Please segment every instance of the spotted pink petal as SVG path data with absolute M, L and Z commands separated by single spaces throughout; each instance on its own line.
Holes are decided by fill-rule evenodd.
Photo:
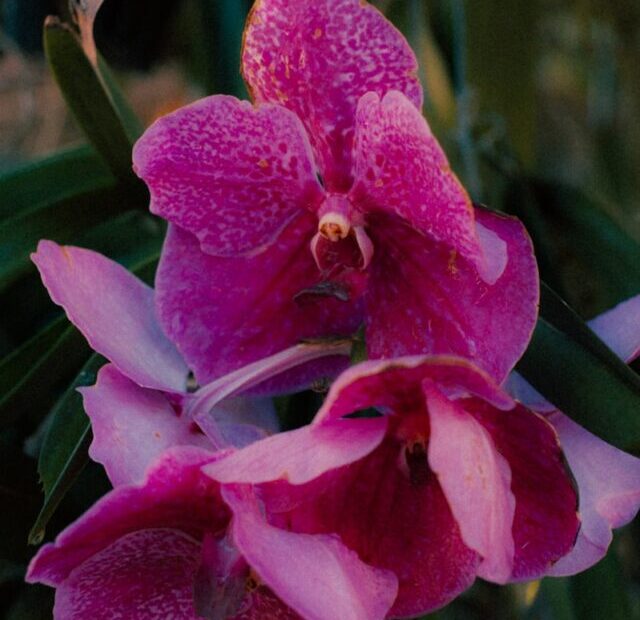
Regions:
M 166 337 L 157 322 L 153 291 L 118 264 L 95 252 L 70 246 L 60 246 L 53 242 L 42 240 L 32 258 L 53 301 L 64 308 L 70 321 L 84 334 L 92 348 L 106 357 L 126 376 L 143 387 L 178 392 L 185 390 L 188 369 L 174 346 Z
M 307 620 L 334 620 L 338 618 L 353 620 L 383 620 L 397 595 L 397 580 L 393 573 L 368 566 L 336 536 L 300 534 L 282 530 L 267 523 L 253 495 L 241 486 L 223 487 L 223 496 L 233 511 L 232 534 L 238 548 L 261 579 L 287 604 Z
M 429 414 L 430 426 L 428 453 L 429 466 L 436 475 L 456 521 L 459 525 L 463 541 L 483 558 L 478 570 L 479 576 L 498 583 L 506 583 L 512 575 L 514 555 L 514 542 L 512 531 L 516 501 L 511 489 L 511 473 L 508 462 L 497 450 L 488 432 L 457 403 L 446 398 L 434 384 L 426 381 L 425 386 Z
M 204 467 L 202 471 L 221 483 L 246 483 L 255 484 L 283 479 L 296 486 L 311 481 L 328 471 L 356 461 L 375 449 L 384 437 L 387 426 L 385 417 L 369 419 L 346 419 L 308 426 L 274 435 L 256 442 L 240 450 L 230 453 Z
M 280 106 L 268 104 L 256 107 L 229 96 L 216 95 L 198 101 L 157 120 L 134 146 L 133 159 L 135 172 L 148 184 L 151 194 L 151 211 L 191 232 L 197 236 L 204 251 L 217 256 L 255 255 L 273 243 L 289 223 L 306 207 L 322 200 L 323 192 L 317 180 L 313 156 L 303 126 L 294 114 Z
M 257 257 L 225 258 L 211 256 L 201 251 L 195 237 L 175 226 L 170 226 L 156 278 L 157 306 L 161 324 L 184 356 L 200 384 L 204 385 L 224 374 L 296 344 L 306 338 L 349 336 L 356 331 L 362 319 L 361 301 L 344 302 L 335 297 L 300 293 L 316 284 L 318 272 L 308 246 L 316 225 L 312 215 L 304 214 L 294 220 L 281 235 L 278 242 Z M 297 370 L 298 383 L 303 383 L 315 374 L 308 367 Z M 289 387 L 296 387 L 295 377 L 289 376 Z M 342 365 L 334 359 L 333 364 L 341 371 Z
M 417 75 L 417 61 L 405 39 L 377 10 L 361 0 L 262 0 L 256 3 L 247 23 L 242 61 L 244 76 L 256 101 L 277 102 L 296 113 L 306 125 L 328 188 L 332 191 L 347 190 L 351 181 L 351 155 L 356 105 L 360 97 L 371 90 L 381 95 L 392 89 L 403 91 L 418 109 L 422 107 L 422 91 Z
M 320 485 L 314 482 L 300 487 L 297 506 L 288 506 L 282 517 L 292 531 L 314 534 L 337 534 L 345 545 L 356 552 L 362 561 L 373 566 L 391 571 L 397 576 L 399 583 L 398 595 L 389 614 L 390 619 L 420 616 L 446 604 L 471 585 L 481 558 L 464 544 L 459 529 L 436 478 L 430 470 L 425 456 L 410 476 L 401 464 L 405 459 L 405 446 L 390 435 L 378 448 L 352 465 L 325 474 Z
M 314 420 L 314 424 L 321 425 L 354 412 L 372 407 L 399 412 L 424 410 L 423 380 L 428 379 L 436 383 L 446 392 L 455 395 L 473 394 L 491 402 L 497 407 L 507 409 L 513 407 L 513 400 L 500 389 L 490 377 L 467 360 L 450 356 L 409 356 L 386 360 L 374 360 L 363 362 L 348 369 L 334 382 L 321 409 Z
M 585 570 L 604 557 L 612 540 L 612 528 L 617 528 L 627 524 L 634 518 L 640 507 L 640 460 L 611 446 L 585 430 L 560 412 L 550 414 L 549 420 L 559 434 L 566 458 L 579 488 L 579 500 L 582 525 L 576 547 L 551 568 L 548 575 L 559 576 L 571 575 Z
M 206 531 L 217 531 L 226 525 L 229 514 L 219 495 L 219 485 L 203 474 L 200 467 L 214 458 L 210 452 L 193 447 L 179 447 L 164 452 L 160 459 L 148 470 L 144 481 L 138 485 L 121 485 L 99 500 L 92 508 L 60 534 L 55 541 L 42 547 L 32 561 L 27 572 L 27 581 L 31 583 L 39 582 L 56 587 L 61 585 L 76 568 L 126 535 L 143 530 L 166 528 L 180 531 L 196 540 L 201 540 Z
M 511 470 L 511 490 L 517 501 L 513 525 L 513 536 L 515 544 L 515 553 L 512 579 L 518 581 L 538 578 L 546 574 L 550 567 L 572 549 L 579 531 L 580 521 L 577 513 L 578 497 L 565 463 L 558 437 L 552 425 L 541 416 L 519 405 L 510 411 L 500 411 L 477 399 L 466 399 L 460 402 L 460 406 L 473 415 L 489 434 L 497 450 L 506 460 Z
M 89 452 L 92 459 L 104 465 L 108 476 L 114 486 L 142 481 L 149 465 L 169 447 L 184 445 L 192 445 L 211 450 L 210 441 L 184 417 L 180 416 L 164 394 L 158 391 L 142 388 L 119 372 L 113 365 L 109 364 L 100 369 L 96 384 L 91 387 L 81 388 L 85 409 L 91 421 L 93 437 Z
M 137 620 L 156 620 L 160 618 L 174 618 L 178 620 L 197 620 L 193 602 L 193 580 L 199 561 L 200 544 L 177 529 L 147 529 L 130 533 L 116 540 L 72 570 L 68 577 L 57 590 L 54 611 L 54 620 L 112 620 L 116 618 L 129 618 Z
M 378 215 L 369 230 L 375 246 L 384 250 L 375 252 L 371 263 L 367 307 L 366 339 L 370 358 L 395 357 L 416 353 L 451 354 L 468 358 L 485 370 L 500 384 L 526 349 L 537 319 L 539 292 L 538 273 L 531 242 L 522 225 L 517 220 L 476 209 L 476 220 L 507 243 L 508 262 L 503 274 L 494 285 L 489 285 L 478 277 L 473 267 L 446 246 L 420 234 L 393 216 Z
M 360 99 L 357 110 L 354 155 L 354 168 L 355 182 L 350 194 L 351 202 L 367 213 L 379 211 L 397 214 L 418 231 L 447 246 L 449 250 L 472 263 L 485 281 L 491 284 L 500 276 L 506 264 L 506 244 L 494 236 L 486 245 L 495 250 L 490 259 L 484 253 L 476 228 L 473 206 L 467 193 L 449 166 L 446 156 L 419 110 L 401 92 L 391 91 L 382 98 L 374 93 L 369 93 Z

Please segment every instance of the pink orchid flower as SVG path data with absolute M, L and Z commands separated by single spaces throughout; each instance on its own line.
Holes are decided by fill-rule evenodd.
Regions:
M 537 270 L 530 241 L 519 221 L 474 207 L 421 114 L 422 92 L 417 76 L 417 62 L 405 39 L 377 10 L 360 0 L 261 0 L 256 3 L 246 25 L 242 70 L 256 105 L 227 96 L 208 97 L 158 120 L 134 146 L 134 168 L 151 189 L 151 210 L 171 222 L 156 282 L 159 321 L 202 383 L 310 337 L 351 335 L 364 320 L 369 357 L 375 358 L 417 353 L 449 353 L 472 358 L 499 381 L 504 379 L 525 348 L 535 323 L 538 298 Z
M 274 525 L 302 534 L 335 534 L 367 564 L 393 572 L 399 581 L 398 595 L 387 617 L 394 618 L 414 617 L 444 605 L 473 583 L 476 576 L 498 583 L 540 577 L 572 549 L 581 523 L 576 512 L 578 500 L 553 426 L 543 417 L 514 402 L 489 375 L 466 360 L 450 356 L 415 356 L 386 360 L 370 361 L 351 367 L 336 380 L 312 425 L 268 437 L 239 450 L 230 450 L 203 470 L 223 485 L 254 485 Z M 353 416 L 373 406 L 384 414 L 378 417 Z
M 114 486 L 141 481 L 149 464 L 170 447 L 191 445 L 206 449 L 243 445 L 279 429 L 271 400 L 236 396 L 259 384 L 269 391 L 280 391 L 305 385 L 319 373 L 348 364 L 349 343 L 339 343 L 299 345 L 244 369 L 241 376 L 229 375 L 221 382 L 202 387 L 193 393 L 187 393 L 188 367 L 175 347 L 165 336 L 156 318 L 153 290 L 118 264 L 93 251 L 42 241 L 32 258 L 53 301 L 64 308 L 70 321 L 82 332 L 94 350 L 111 361 L 100 370 L 95 386 L 81 389 L 86 411 L 92 423 L 93 439 L 89 452 L 92 458 L 103 465 Z M 213 389 L 219 395 L 214 406 L 208 407 L 195 418 L 186 410 L 203 411 L 201 403 Z
M 529 407 L 541 413 L 555 428 L 560 438 L 566 458 L 579 488 L 579 511 L 582 521 L 582 526 L 574 549 L 547 571 L 552 576 L 572 575 L 587 569 L 604 557 L 612 541 L 612 530 L 631 522 L 640 509 L 640 459 L 615 448 L 587 431 L 558 410 L 519 376 L 514 374 L 509 378 L 508 389 Z M 640 356 L 640 296 L 636 296 L 595 318 L 589 324 L 595 333 L 623 360 L 630 362 Z
M 43 583 L 56 588 L 54 615 L 55 620 L 111 620 L 115 618 L 195 620 L 203 617 L 215 620 L 247 620 L 282 619 L 334 620 L 338 618 L 370 620 L 383 619 L 395 596 L 397 585 L 393 574 L 366 565 L 334 536 L 294 534 L 269 525 L 251 494 L 222 488 L 202 473 L 201 467 L 216 457 L 210 452 L 189 445 L 165 451 L 138 484 L 121 485 L 102 498 L 88 512 L 40 550 L 29 566 L 27 580 L 32 583 Z M 227 504 L 235 511 L 232 521 Z M 242 550 L 250 548 L 250 559 Z

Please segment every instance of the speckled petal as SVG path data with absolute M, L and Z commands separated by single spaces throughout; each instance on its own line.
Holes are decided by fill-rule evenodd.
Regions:
M 489 433 L 498 451 L 508 461 L 512 477 L 511 489 L 516 499 L 516 507 L 513 525 L 515 548 L 514 566 L 512 579 L 516 581 L 536 579 L 546 574 L 550 567 L 573 548 L 580 526 L 580 521 L 577 513 L 578 497 L 564 460 L 558 437 L 552 425 L 541 416 L 519 405 L 510 411 L 500 411 L 477 399 L 466 399 L 459 404 L 477 419 Z
M 508 248 L 508 262 L 505 271 L 495 284 L 489 285 L 481 280 L 473 267 L 444 244 L 437 243 L 417 232 L 394 216 L 377 215 L 369 230 L 376 248 L 371 265 L 367 301 L 366 341 L 370 358 L 392 357 L 422 353 L 456 355 L 470 359 L 490 374 L 498 383 L 502 382 L 526 348 L 535 325 L 538 310 L 539 288 L 538 273 L 531 242 L 522 225 L 517 220 L 476 209 L 476 220 L 505 241 Z
M 206 252 L 219 256 L 236 256 L 240 254 L 256 254 L 272 243 L 301 210 L 322 200 L 323 193 L 317 179 L 312 153 L 302 125 L 295 115 L 280 106 L 267 104 L 255 108 L 250 104 L 228 96 L 216 95 L 201 100 L 157 120 L 134 146 L 133 159 L 135 172 L 148 184 L 151 194 L 151 211 L 195 234 Z
M 367 565 L 335 536 L 298 534 L 271 526 L 266 522 L 254 497 L 241 486 L 223 487 L 223 496 L 234 512 L 232 527 L 234 541 L 245 558 L 263 581 L 285 602 L 308 620 L 383 620 L 396 597 L 397 581 L 393 573 Z
M 26 578 L 29 583 L 39 582 L 56 587 L 61 585 L 75 569 L 95 555 L 106 549 L 123 536 L 141 530 L 168 528 L 180 531 L 197 540 L 201 540 L 206 531 L 216 532 L 227 525 L 229 513 L 220 496 L 218 484 L 203 474 L 201 470 L 202 465 L 214 459 L 212 453 L 193 447 L 180 447 L 167 450 L 148 471 L 145 480 L 139 485 L 127 485 L 119 486 L 102 498 L 79 519 L 65 529 L 57 538 L 55 542 L 44 545 L 31 562 Z
M 192 235 L 175 226 L 170 227 L 156 278 L 158 316 L 165 331 L 178 347 L 193 370 L 199 383 L 203 385 L 226 373 L 282 350 L 307 338 L 349 336 L 355 332 L 362 320 L 362 302 L 358 299 L 346 302 L 331 296 L 298 295 L 301 291 L 316 284 L 318 271 L 308 247 L 316 225 L 311 214 L 297 217 L 281 235 L 277 243 L 257 257 L 219 258 L 203 253 Z M 299 379 L 309 379 L 309 369 L 301 368 Z M 335 366 L 341 371 L 342 365 L 334 361 Z
M 163 333 L 156 319 L 153 290 L 144 284 L 120 265 L 93 251 L 67 246 L 60 246 L 53 242 L 42 240 L 32 258 L 53 301 L 64 308 L 70 321 L 82 332 L 93 348 L 114 363 L 122 373 L 143 387 L 179 392 L 185 389 L 188 370 L 177 350 Z
M 486 282 L 493 283 L 500 276 L 506 265 L 506 249 L 504 241 L 488 238 L 485 243 L 489 251 L 485 253 L 476 226 L 473 206 L 467 193 L 451 169 L 444 153 L 420 112 L 400 92 L 392 91 L 381 98 L 371 92 L 360 100 L 357 111 L 354 156 L 355 183 L 350 193 L 350 199 L 357 208 L 366 213 L 380 211 L 395 213 L 411 224 L 416 230 L 447 246 L 451 250 L 472 263 Z
M 155 620 L 162 618 L 177 620 L 197 620 L 193 602 L 193 579 L 199 562 L 200 544 L 180 531 L 168 529 L 148 529 L 127 534 L 96 554 L 74 569 L 56 592 L 54 620 L 112 620 L 116 619 Z
M 258 0 L 248 20 L 243 55 L 243 73 L 255 100 L 280 103 L 296 113 L 306 125 L 323 172 L 325 183 L 331 191 L 348 189 L 351 182 L 351 156 L 355 112 L 358 99 L 370 90 L 381 95 L 392 89 L 403 91 L 418 109 L 422 104 L 422 91 L 417 75 L 417 61 L 404 37 L 375 8 L 360 0 Z
M 96 384 L 91 387 L 81 388 L 85 409 L 91 421 L 93 438 L 89 453 L 93 460 L 103 464 L 113 486 L 142 481 L 148 467 L 167 448 L 180 445 L 193 445 L 211 449 L 210 441 L 173 407 L 171 403 L 162 392 L 142 388 L 123 375 L 113 365 L 109 364 L 100 369 Z

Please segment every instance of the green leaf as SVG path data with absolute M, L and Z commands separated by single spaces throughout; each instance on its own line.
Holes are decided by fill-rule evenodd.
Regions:
M 129 182 L 136 182 L 131 165 L 131 154 L 132 142 L 124 126 L 123 121 L 90 61 L 86 56 L 78 37 L 72 29 L 52 16 L 45 21 L 44 34 L 44 48 L 52 72 L 72 113 L 89 140 L 117 178 Z
M 18 214 L 28 210 L 33 211 L 94 189 L 114 185 L 115 179 L 103 161 L 90 146 L 81 146 L 59 152 L 52 155 L 26 164 L 4 173 L 0 178 L 0 194 L 3 198 L 0 204 L 0 220 L 14 217 Z
M 106 362 L 101 356 L 94 354 L 85 365 L 52 412 L 52 422 L 47 433 L 42 447 L 38 464 L 38 469 L 45 493 L 44 504 L 29 534 L 29 543 L 36 545 L 43 541 L 46 526 L 53 513 L 88 461 L 88 450 L 91 440 L 91 433 L 89 420 L 84 411 L 81 396 L 77 391 L 77 387 L 95 384 L 98 369 Z
M 549 400 L 567 415 L 593 433 L 616 447 L 628 451 L 640 450 L 640 377 L 615 355 L 587 326 L 576 313 L 550 289 L 543 284 L 540 315 L 531 343 L 517 368 L 527 380 Z

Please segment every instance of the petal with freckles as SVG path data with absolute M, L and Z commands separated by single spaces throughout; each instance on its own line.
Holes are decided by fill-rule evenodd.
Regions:
M 398 582 L 392 572 L 374 568 L 365 564 L 335 536 L 300 534 L 286 531 L 270 525 L 265 520 L 255 499 L 241 485 L 223 488 L 223 497 L 233 510 L 232 530 L 234 541 L 243 555 L 262 580 L 285 602 L 302 616 L 310 620 L 334 620 L 338 618 L 353 620 L 365 620 L 384 619 L 396 596 Z
M 153 291 L 120 265 L 93 251 L 67 246 L 60 246 L 53 242 L 42 240 L 32 258 L 53 301 L 64 308 L 70 321 L 84 334 L 92 348 L 112 361 L 122 373 L 143 387 L 179 392 L 186 388 L 187 368 L 175 347 L 166 337 L 157 322 Z
M 506 263 L 506 248 L 504 242 L 483 229 L 482 238 L 491 252 L 486 256 L 475 223 L 474 210 L 469 196 L 451 169 L 444 153 L 420 112 L 400 92 L 392 91 L 381 98 L 374 93 L 369 93 L 360 100 L 357 111 L 354 156 L 354 168 L 355 182 L 350 194 L 351 201 L 366 213 L 384 211 L 397 214 L 422 233 L 444 244 L 475 265 L 484 280 L 493 284 L 503 271 Z
M 640 507 L 640 460 L 611 446 L 585 430 L 560 412 L 556 412 L 549 417 L 560 437 L 564 452 L 579 489 L 579 508 L 582 524 L 576 547 L 551 568 L 548 574 L 558 576 L 572 575 L 588 568 L 604 557 L 612 539 L 612 529 L 625 525 L 633 519 Z
M 306 339 L 334 336 L 349 336 L 356 331 L 362 319 L 361 300 L 345 302 L 333 296 L 301 297 L 299 292 L 317 283 L 318 271 L 307 245 L 315 229 L 314 216 L 303 214 L 292 222 L 274 245 L 256 257 L 221 258 L 208 255 L 201 251 L 194 236 L 175 226 L 170 227 L 156 278 L 157 306 L 160 320 L 166 332 L 176 343 L 201 385 L 240 367 L 273 354 Z
M 178 620 L 197 620 L 193 602 L 193 580 L 199 561 L 200 544 L 180 531 L 168 529 L 149 529 L 130 533 L 120 538 L 75 568 L 57 590 L 53 617 L 57 620 L 112 620 L 116 618 L 129 618 L 139 620 L 156 620 L 160 618 L 174 618 Z
M 495 284 L 489 285 L 480 279 L 471 265 L 444 245 L 421 235 L 393 216 L 377 215 L 369 229 L 376 248 L 371 264 L 367 305 L 366 339 L 369 357 L 392 357 L 421 353 L 457 355 L 471 360 L 485 370 L 499 383 L 503 381 L 528 344 L 537 318 L 539 291 L 538 272 L 530 240 L 523 227 L 517 220 L 476 209 L 476 218 L 486 228 L 491 230 L 508 244 L 508 266 Z
M 151 211 L 195 234 L 204 251 L 219 256 L 233 256 L 258 253 L 277 239 L 282 230 L 306 207 L 322 200 L 323 192 L 317 180 L 313 157 L 303 126 L 294 114 L 282 107 L 268 104 L 256 107 L 228 96 L 217 95 L 200 100 L 159 119 L 147 130 L 134 147 L 133 158 L 135 172 L 148 184 L 151 194 Z
M 320 486 L 314 482 L 300 487 L 299 503 L 281 516 L 292 531 L 313 534 L 337 534 L 347 547 L 356 551 L 362 562 L 391 571 L 397 576 L 399 584 L 398 596 L 389 614 L 390 619 L 420 616 L 446 604 L 473 583 L 480 560 L 478 554 L 467 547 L 461 538 L 460 531 L 436 478 L 429 468 L 426 455 L 422 461 L 414 462 L 412 476 L 400 464 L 405 458 L 405 446 L 392 437 L 388 437 L 381 445 L 367 456 L 353 464 L 326 474 Z
M 436 475 L 459 527 L 465 544 L 480 554 L 483 559 L 478 571 L 479 576 L 498 583 L 506 583 L 511 576 L 514 556 L 514 542 L 512 532 L 515 508 L 515 498 L 510 489 L 511 481 L 511 471 L 504 457 L 498 453 L 489 433 L 459 405 L 448 400 L 434 385 L 427 382 L 425 386 L 430 422 L 430 432 L 428 450 L 429 465 Z
M 142 388 L 123 375 L 113 366 L 109 364 L 100 369 L 96 384 L 91 387 L 81 388 L 85 409 L 91 421 L 93 438 L 89 451 L 90 456 L 105 467 L 110 480 L 114 486 L 141 481 L 149 465 L 166 449 L 174 446 L 189 445 L 212 448 L 208 439 L 184 417 L 180 416 L 162 392 Z
M 422 107 L 422 91 L 417 74 L 417 62 L 411 49 L 401 33 L 374 8 L 361 0 L 259 0 L 248 18 L 242 61 L 244 77 L 256 101 L 277 102 L 295 112 L 306 125 L 328 188 L 332 191 L 348 189 L 351 179 L 351 156 L 355 112 L 358 99 L 370 90 L 382 95 L 392 89 L 403 91 L 418 109 Z
M 496 448 L 509 464 L 512 478 L 511 489 L 516 500 L 516 507 L 513 525 L 513 534 L 515 546 L 513 581 L 535 579 L 545 575 L 550 567 L 573 548 L 580 526 L 580 521 L 577 513 L 578 498 L 564 460 L 558 437 L 552 425 L 541 416 L 519 405 L 510 411 L 500 411 L 477 399 L 460 400 L 460 405 L 477 419 L 490 435 Z
M 387 419 L 381 417 L 370 419 L 346 419 L 308 426 L 268 437 L 219 459 L 203 468 L 205 473 L 221 483 L 248 483 L 255 484 L 277 480 L 285 480 L 295 485 L 306 483 L 331 470 L 356 461 L 375 449 L 385 436 Z
M 197 540 L 201 540 L 206 531 L 215 532 L 228 524 L 228 512 L 221 499 L 218 484 L 203 474 L 200 467 L 214 459 L 212 453 L 193 447 L 180 447 L 166 451 L 154 465 L 148 470 L 144 481 L 138 485 L 121 485 L 99 500 L 90 510 L 63 531 L 54 542 L 43 546 L 31 562 L 27 575 L 27 582 L 32 583 L 39 582 L 56 587 L 62 584 L 72 571 L 125 535 L 142 530 L 168 528 L 180 531 Z

